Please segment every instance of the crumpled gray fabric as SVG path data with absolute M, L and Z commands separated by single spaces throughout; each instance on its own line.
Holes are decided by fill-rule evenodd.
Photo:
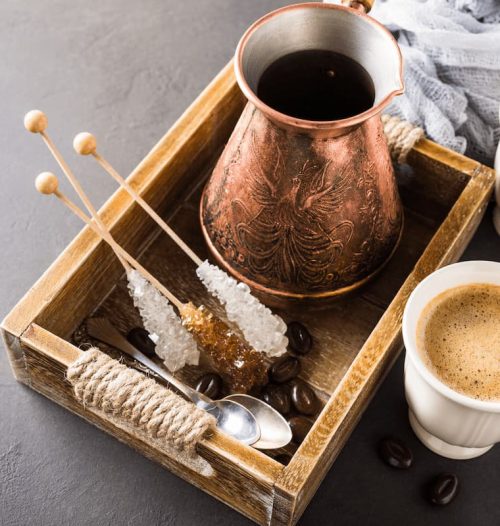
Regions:
M 497 144 L 500 138 L 499 110 L 500 102 L 500 0 L 377 0 L 370 14 L 389 28 L 397 36 L 405 61 L 405 94 L 396 98 L 389 108 L 388 112 L 423 127 L 428 137 L 443 145 L 492 166 Z

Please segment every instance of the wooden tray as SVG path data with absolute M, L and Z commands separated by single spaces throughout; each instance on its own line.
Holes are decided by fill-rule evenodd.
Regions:
M 70 342 L 74 332 L 87 317 L 97 311 L 106 315 L 124 331 L 140 323 L 126 291 L 122 268 L 109 248 L 85 227 L 1 324 L 2 330 L 15 378 L 98 426 L 260 524 L 287 525 L 297 522 L 402 347 L 401 320 L 406 300 L 418 282 L 434 270 L 458 259 L 482 218 L 494 183 L 493 170 L 424 139 L 409 154 L 409 167 L 398 170 L 398 182 L 405 209 L 405 229 L 399 249 L 380 276 L 354 296 L 341 300 L 328 310 L 281 313 L 286 320 L 299 319 L 310 329 L 315 340 L 314 350 L 303 360 L 303 378 L 312 385 L 326 405 L 299 449 L 289 449 L 292 458 L 286 467 L 267 455 L 218 433 L 199 444 L 198 452 L 213 465 L 215 476 L 208 478 L 186 469 L 131 429 L 126 431 L 84 409 L 75 399 L 64 375 L 68 365 L 83 352 Z M 164 215 L 201 257 L 206 255 L 198 220 L 198 202 L 201 188 L 246 103 L 236 84 L 231 65 L 227 66 L 137 167 L 129 180 L 153 207 Z M 101 216 L 119 242 L 182 298 L 213 304 L 195 278 L 194 267 L 122 190 L 116 192 L 102 208 Z M 189 383 L 200 372 L 192 368 L 182 373 Z

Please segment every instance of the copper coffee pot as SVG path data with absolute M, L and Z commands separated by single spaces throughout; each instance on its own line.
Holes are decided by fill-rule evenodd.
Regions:
M 395 40 L 385 28 L 366 14 L 373 1 L 363 0 L 350 7 L 318 3 L 297 4 L 273 11 L 256 22 L 246 31 L 237 48 L 235 59 L 235 70 L 238 84 L 249 101 L 238 122 L 206 186 L 201 202 L 201 224 L 207 243 L 219 264 L 238 279 L 246 283 L 268 304 L 283 306 L 295 301 L 328 299 L 359 287 L 375 275 L 393 254 L 401 235 L 403 216 L 392 165 L 379 114 L 395 96 L 403 92 L 401 53 Z M 372 107 L 360 114 L 337 121 L 308 121 L 285 115 L 266 105 L 257 96 L 257 85 L 264 71 L 280 57 L 302 50 L 330 50 L 347 56 L 363 66 L 373 81 L 375 97 Z

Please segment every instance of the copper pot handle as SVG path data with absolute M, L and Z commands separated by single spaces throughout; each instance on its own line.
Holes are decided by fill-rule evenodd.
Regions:
M 366 13 L 368 13 L 371 9 L 373 5 L 375 0 L 342 0 L 342 4 L 352 8 L 355 9 L 361 9 Z

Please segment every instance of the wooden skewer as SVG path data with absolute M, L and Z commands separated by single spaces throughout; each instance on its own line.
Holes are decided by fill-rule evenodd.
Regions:
M 191 249 L 168 225 L 155 211 L 121 175 L 96 151 L 96 139 L 91 133 L 83 132 L 74 137 L 73 146 L 76 152 L 82 155 L 93 155 L 102 168 L 126 190 L 131 196 L 155 221 L 171 238 L 192 260 L 198 266 L 202 265 L 202 261 Z
M 58 179 L 53 173 L 47 172 L 43 172 L 35 179 L 35 186 L 40 193 L 47 195 L 54 195 L 68 208 L 94 231 L 98 235 L 108 243 L 122 263 L 127 271 L 132 267 L 136 269 L 143 277 L 153 285 L 173 304 L 179 309 L 183 306 L 183 303 L 178 299 L 134 258 L 117 243 L 107 229 L 93 223 L 92 219 L 85 214 L 82 210 L 58 189 Z
M 67 178 L 93 218 L 103 232 L 108 231 L 102 220 L 68 165 L 46 132 L 48 121 L 47 117 L 41 110 L 32 110 L 25 115 L 24 120 L 24 125 L 27 130 L 31 132 L 40 134 L 46 145 Z M 127 271 L 130 268 L 126 262 L 117 254 L 118 258 L 124 266 Z

